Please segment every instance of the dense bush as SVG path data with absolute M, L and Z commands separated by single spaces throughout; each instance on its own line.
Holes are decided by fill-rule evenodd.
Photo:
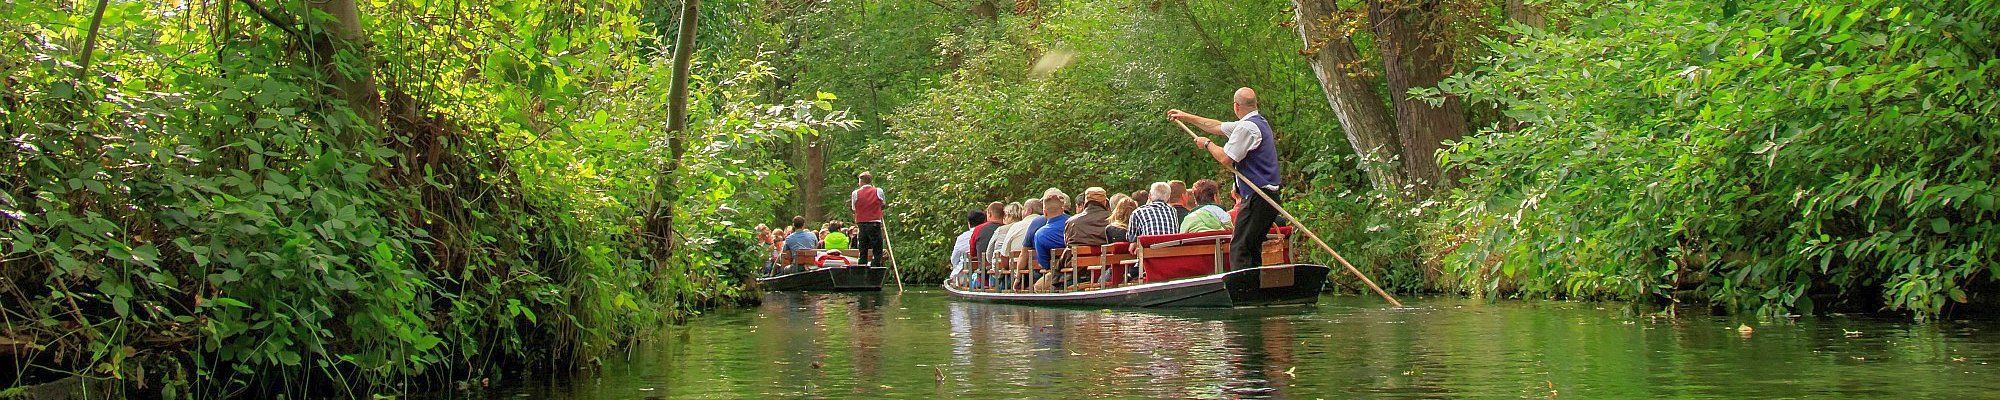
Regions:
M 382 87 L 386 118 L 374 124 L 328 93 L 329 78 L 299 44 L 326 21 L 281 28 L 237 2 L 110 2 L 87 71 L 78 59 L 93 6 L 27 0 L 0 6 L 0 243 L 0 337 L 14 361 L 35 367 L 0 372 L 6 386 L 72 374 L 119 378 L 165 397 L 300 392 L 327 386 L 351 395 L 480 376 L 493 366 L 582 366 L 633 335 L 716 302 L 739 298 L 755 257 L 743 213 L 767 213 L 782 197 L 789 171 L 766 155 L 765 142 L 817 133 L 817 128 L 851 126 L 831 107 L 832 95 L 775 104 L 757 90 L 771 75 L 755 61 L 703 66 L 695 82 L 691 149 L 672 180 L 656 176 L 669 157 L 661 144 L 671 64 L 650 47 L 659 42 L 639 21 L 637 2 L 612 2 L 585 11 L 563 3 L 516 2 L 364 5 L 373 54 L 333 57 L 337 70 L 369 70 Z M 681 250 L 665 260 L 652 260 L 639 235 L 643 212 L 662 202 L 674 202 Z M 305 2 L 267 2 L 277 17 L 307 15 Z
M 1832 303 L 1850 308 L 1907 310 L 1933 315 L 1994 281 L 2000 233 L 1995 164 L 2000 158 L 2000 95 L 1994 86 L 2000 81 L 2000 5 L 1986 0 L 1931 2 L 1872 0 L 1856 2 L 1749 2 L 1740 10 L 1720 8 L 1708 2 L 1631 2 L 1615 4 L 1577 18 L 1566 32 L 1522 31 L 1521 42 L 1489 41 L 1491 52 L 1478 69 L 1446 83 L 1443 88 L 1498 107 L 1518 125 L 1501 125 L 1461 142 L 1448 153 L 1470 176 L 1443 206 L 1440 240 L 1454 247 L 1444 264 L 1463 290 L 1496 295 L 1516 285 L 1523 294 L 1603 298 L 1669 296 L 1678 288 L 1728 307 L 1765 313 L 1809 312 Z

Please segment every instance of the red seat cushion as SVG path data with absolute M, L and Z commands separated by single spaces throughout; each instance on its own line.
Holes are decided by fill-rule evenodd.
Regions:
M 1217 230 L 1213 231 L 1193 232 L 1171 234 L 1153 235 L 1139 236 L 1136 245 L 1150 247 L 1158 244 L 1180 240 L 1192 239 L 1208 237 L 1214 237 L 1219 240 L 1228 241 L 1232 232 L 1228 230 Z
M 1157 282 L 1211 274 L 1215 271 L 1215 254 L 1195 255 L 1147 259 L 1143 261 L 1144 275 L 1148 281 Z M 1138 247 L 1148 247 L 1178 241 L 1184 241 L 1178 246 L 1198 246 L 1209 247 L 1220 242 L 1223 246 L 1222 260 L 1224 271 L 1230 268 L 1227 251 L 1233 232 L 1228 230 L 1211 231 L 1142 236 L 1129 246 L 1116 246 L 1115 250 L 1123 250 L 1119 254 L 1127 252 L 1136 252 Z M 1289 236 L 1295 229 L 1290 226 L 1275 226 L 1269 233 Z
M 1105 254 L 1113 255 L 1128 254 L 1132 254 L 1130 242 L 1119 241 L 1121 242 L 1110 243 Z

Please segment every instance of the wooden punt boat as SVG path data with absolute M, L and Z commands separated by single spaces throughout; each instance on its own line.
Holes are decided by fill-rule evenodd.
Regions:
M 1330 271 L 1328 267 L 1311 264 L 1285 264 L 1266 266 L 1161 282 L 1145 283 L 1090 290 L 1040 292 L 1028 291 L 978 291 L 945 285 L 952 295 L 962 299 L 987 302 L 1060 306 L 1213 308 L 1254 307 L 1315 304 Z
M 943 285 L 953 297 L 973 301 L 1054 306 L 1210 308 L 1221 307 L 1254 307 L 1315 304 L 1331 269 L 1323 265 L 1294 263 L 1289 227 L 1274 228 L 1263 245 L 1265 259 L 1272 264 L 1232 271 L 1228 264 L 1229 231 L 1202 232 L 1140 237 L 1137 242 L 1055 250 L 1056 278 L 1062 288 L 1038 288 L 1026 283 L 1033 274 L 1028 272 L 1027 251 L 1001 256 L 989 261 L 974 258 L 968 273 Z
M 880 291 L 884 280 L 888 273 L 885 267 L 859 265 L 842 267 L 816 268 L 813 261 L 820 250 L 798 250 L 793 252 L 791 263 L 794 267 L 803 271 L 758 278 L 757 283 L 762 290 L 769 291 Z

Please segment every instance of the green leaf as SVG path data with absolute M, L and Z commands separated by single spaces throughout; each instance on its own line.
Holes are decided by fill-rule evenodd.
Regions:
M 249 305 L 241 301 L 232 298 L 224 297 L 217 297 L 219 298 L 210 299 L 208 303 L 224 306 L 243 308 L 249 308 Z

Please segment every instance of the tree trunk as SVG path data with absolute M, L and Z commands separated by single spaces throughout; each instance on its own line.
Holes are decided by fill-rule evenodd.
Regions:
M 1545 28 L 1546 23 L 1543 14 L 1543 6 L 1539 6 L 1526 4 L 1525 0 L 1507 0 L 1505 10 L 1508 17 L 1514 21 L 1538 29 Z
M 806 138 L 802 141 L 805 161 L 805 170 L 803 174 L 803 183 L 799 190 L 803 215 L 808 221 L 824 221 L 826 216 L 824 202 L 820 200 L 825 187 L 827 169 L 826 162 L 826 154 L 828 141 L 825 132 Z
M 321 0 L 305 2 L 314 10 L 332 16 L 332 25 L 322 27 L 324 34 L 316 37 L 312 61 L 329 80 L 336 92 L 331 94 L 345 101 L 366 124 L 376 125 L 381 117 L 381 103 L 372 74 L 372 63 L 368 54 L 368 35 L 361 25 L 357 4 L 352 0 Z M 336 59 L 340 53 L 349 53 L 359 62 L 344 69 L 338 67 Z M 352 134 L 344 134 L 343 140 L 356 139 Z M 312 19 L 316 23 L 321 21 Z
M 675 177 L 686 148 L 688 101 L 688 82 L 691 68 L 698 17 L 699 0 L 683 0 L 680 16 L 680 22 L 674 55 L 674 70 L 669 95 L 668 125 L 666 133 L 669 153 L 656 180 L 656 193 L 660 193 L 660 197 L 645 222 L 645 227 L 655 261 L 664 266 L 664 262 L 673 252 L 674 239 L 673 218 L 675 205 L 680 199 L 670 195 L 677 189 L 678 182 Z
M 1507 0 L 1504 7 L 1504 11 L 1507 17 L 1514 22 L 1540 30 L 1546 27 L 1542 6 L 1530 5 L 1523 0 Z M 1520 35 L 1510 34 L 1508 38 L 1510 42 L 1520 39 Z
M 1384 62 L 1384 70 L 1396 116 L 1396 126 L 1401 145 L 1404 169 L 1419 196 L 1427 196 L 1435 190 L 1449 187 L 1454 179 L 1437 164 L 1437 153 L 1445 141 L 1463 137 L 1467 128 L 1462 103 L 1457 96 L 1445 95 L 1441 104 L 1434 106 L 1423 100 L 1410 97 L 1409 89 L 1434 87 L 1452 72 L 1452 48 L 1448 31 L 1449 15 L 1440 0 L 1369 0 L 1369 20 Z
M 1333 21 L 1337 0 L 1294 0 L 1296 24 L 1311 66 L 1329 103 L 1372 185 L 1378 189 L 1399 190 L 1405 180 L 1396 158 L 1402 147 L 1397 141 L 1395 124 L 1385 100 L 1377 90 L 1376 83 L 1367 77 L 1359 55 L 1348 33 L 1336 31 Z

